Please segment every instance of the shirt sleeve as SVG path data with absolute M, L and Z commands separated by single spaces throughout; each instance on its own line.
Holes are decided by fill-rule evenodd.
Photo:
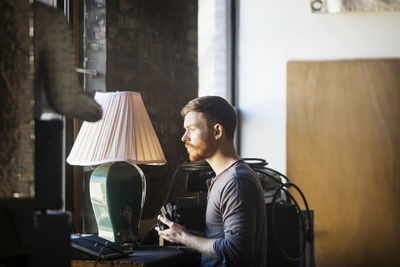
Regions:
M 217 239 L 214 243 L 213 248 L 220 262 L 232 266 L 246 266 L 247 263 L 251 262 L 251 258 L 254 257 L 255 246 L 256 222 L 256 211 L 258 196 L 254 184 L 244 177 L 239 177 L 230 180 L 224 187 L 220 195 L 221 199 L 221 213 L 223 218 L 224 230 L 224 237 Z

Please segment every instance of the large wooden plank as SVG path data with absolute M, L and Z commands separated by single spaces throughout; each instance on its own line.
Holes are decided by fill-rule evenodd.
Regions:
M 315 212 L 315 251 L 317 267 L 334 266 L 400 266 L 400 71 L 400 60 L 364 60 L 301 62 L 288 62 L 287 68 L 287 174 L 304 192 L 311 207 Z

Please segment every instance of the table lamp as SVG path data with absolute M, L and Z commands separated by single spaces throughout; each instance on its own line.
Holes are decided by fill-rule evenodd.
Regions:
M 97 165 L 90 178 L 89 189 L 91 202 L 94 212 L 98 228 L 99 236 L 114 242 L 138 242 L 138 231 L 146 194 L 146 180 L 144 174 L 138 165 L 142 164 L 161 165 L 165 164 L 166 160 L 157 136 L 147 113 L 140 93 L 134 92 L 109 92 L 105 93 L 97 92 L 94 99 L 103 109 L 103 118 L 96 122 L 90 122 L 84 121 L 69 155 L 67 161 L 70 165 L 87 166 Z

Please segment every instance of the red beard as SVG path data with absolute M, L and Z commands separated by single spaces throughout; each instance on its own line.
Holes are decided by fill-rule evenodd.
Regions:
M 186 147 L 188 152 L 190 161 L 196 161 L 203 160 L 210 157 L 214 153 L 216 145 L 210 141 L 211 142 L 203 142 L 203 141 L 198 145 L 197 146 L 193 145 L 188 142 L 185 143 L 185 147 Z

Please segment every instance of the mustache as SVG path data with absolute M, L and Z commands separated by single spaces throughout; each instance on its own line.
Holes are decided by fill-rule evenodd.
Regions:
M 195 148 L 197 147 L 187 142 L 185 144 L 186 149 L 187 148 Z

